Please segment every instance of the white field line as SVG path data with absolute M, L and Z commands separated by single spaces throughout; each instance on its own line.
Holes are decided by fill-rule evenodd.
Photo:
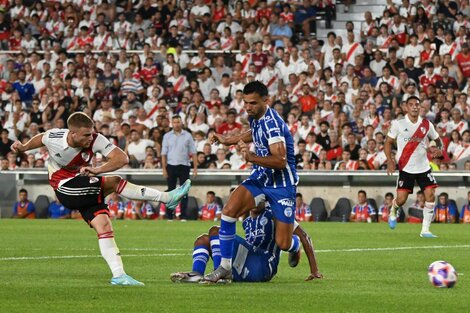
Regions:
M 338 249 L 316 250 L 315 253 L 362 252 L 387 251 L 415 250 L 414 249 L 426 250 L 445 249 L 466 248 L 470 248 L 470 245 L 452 245 L 450 246 L 438 245 L 432 246 L 421 246 L 393 247 L 371 248 L 362 248 Z M 98 255 L 75 255 L 53 256 L 34 256 L 12 257 L 6 257 L 0 258 L 0 261 L 9 261 L 32 260 L 70 259 L 95 258 L 101 258 L 101 256 L 97 254 Z M 155 253 L 153 254 L 123 254 L 124 257 L 163 257 L 186 256 L 190 256 L 192 253 Z M 188 249 L 146 249 L 132 248 L 130 249 L 123 249 L 120 251 L 171 251 L 175 250 L 180 251 L 191 251 Z M 99 251 L 96 249 L 75 249 L 81 251 Z M 13 249 L 0 249 L 1 250 L 15 250 Z M 74 250 L 72 249 L 61 249 L 64 250 Z M 42 249 L 36 249 L 37 251 Z

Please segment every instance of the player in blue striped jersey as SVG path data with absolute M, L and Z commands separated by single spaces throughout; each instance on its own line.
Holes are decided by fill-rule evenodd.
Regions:
M 269 281 L 276 275 L 280 256 L 280 250 L 275 241 L 275 224 L 272 211 L 268 209 L 265 209 L 261 206 L 250 211 L 250 215 L 243 222 L 243 228 L 245 232 L 245 239 L 236 235 L 233 251 L 233 260 L 232 264 L 233 280 L 237 282 L 264 282 Z M 204 234 L 198 237 L 194 244 L 193 257 L 193 266 L 191 272 L 179 272 L 171 274 L 170 279 L 174 282 L 196 283 L 202 280 L 207 264 L 210 256 L 213 259 L 214 269 L 218 268 L 221 260 L 219 233 L 219 226 L 214 226 L 209 230 L 209 234 Z M 305 279 L 310 280 L 323 277 L 318 270 L 312 242 L 309 237 L 297 223 L 294 233 L 298 234 L 308 258 L 310 266 L 310 275 Z M 229 280 L 222 279 L 218 282 L 229 282 Z M 290 265 L 295 267 L 298 262 Z
M 220 266 L 213 272 L 206 275 L 203 280 L 209 283 L 215 283 L 221 279 L 225 281 L 230 280 L 232 275 L 232 255 L 236 229 L 235 223 L 238 217 L 244 214 L 264 200 L 269 201 L 276 223 L 275 242 L 280 249 L 291 253 L 293 261 L 299 252 L 300 242 L 298 236 L 293 235 L 295 211 L 296 186 L 298 182 L 298 177 L 296 172 L 293 139 L 287 126 L 277 112 L 269 107 L 268 88 L 258 80 L 247 84 L 243 89 L 245 109 L 249 117 L 250 130 L 235 136 L 227 137 L 215 134 L 211 136 L 210 141 L 228 145 L 238 144 L 246 161 L 255 164 L 250 176 L 232 194 L 222 211 L 220 233 L 220 246 L 222 258 Z M 254 142 L 255 153 L 249 151 L 248 143 Z

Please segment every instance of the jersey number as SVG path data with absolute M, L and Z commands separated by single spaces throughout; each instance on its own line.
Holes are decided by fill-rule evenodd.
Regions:
M 428 173 L 427 176 L 431 182 L 433 182 L 435 185 L 437 183 L 435 179 L 431 173 Z

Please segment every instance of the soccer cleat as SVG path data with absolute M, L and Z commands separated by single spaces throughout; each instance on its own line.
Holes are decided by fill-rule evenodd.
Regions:
M 420 232 L 420 237 L 425 238 L 437 238 L 439 237 L 435 235 L 430 232 L 422 232 L 421 234 Z
M 300 260 L 301 251 L 300 249 L 296 252 L 290 252 L 288 256 L 288 263 L 290 267 L 296 267 L 298 264 Z
M 391 230 L 392 228 L 392 230 L 396 228 L 397 222 L 397 221 L 396 217 L 389 216 L 388 221 L 388 223 Z
M 126 274 L 124 274 L 122 275 L 117 277 L 113 277 L 110 282 L 112 285 L 129 286 L 145 286 L 145 284 L 134 279 L 130 276 Z
M 191 187 L 191 181 L 192 180 L 188 179 L 184 182 L 184 184 L 173 190 L 169 192 L 170 200 L 167 204 L 166 202 L 166 207 L 171 210 L 174 210 L 179 203 L 182 199 L 182 198 L 188 194 L 189 190 Z
M 221 266 L 219 266 L 216 270 L 204 276 L 203 279 L 199 282 L 202 284 L 230 284 L 232 281 L 232 270 L 227 270 Z
M 203 276 L 198 272 L 193 271 L 191 272 L 182 272 L 172 273 L 170 276 L 171 281 L 175 283 L 196 283 L 200 282 L 203 278 Z

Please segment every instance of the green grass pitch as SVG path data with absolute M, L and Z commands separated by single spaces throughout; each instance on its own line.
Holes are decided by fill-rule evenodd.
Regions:
M 192 244 L 195 237 L 206 231 L 214 223 L 192 222 L 119 221 L 114 223 L 117 243 L 121 250 L 126 271 L 135 278 L 146 283 L 145 288 L 109 286 L 110 271 L 99 253 L 96 236 L 82 221 L 20 220 L 0 220 L 0 312 L 262 312 L 468 312 L 470 305 L 470 225 L 433 225 L 432 230 L 441 237 L 434 239 L 419 238 L 420 225 L 399 225 L 393 232 L 384 224 L 307 223 L 301 224 L 313 238 L 321 271 L 325 278 L 320 281 L 302 281 L 308 274 L 307 260 L 303 257 L 297 269 L 288 267 L 286 254 L 282 256 L 278 275 L 269 283 L 246 284 L 236 283 L 225 286 L 207 286 L 171 283 L 169 274 L 176 271 L 190 270 Z M 450 262 L 460 274 L 457 285 L 450 289 L 438 289 L 431 286 L 427 277 L 427 267 L 431 262 L 442 259 Z M 241 223 L 236 228 L 241 232 Z

